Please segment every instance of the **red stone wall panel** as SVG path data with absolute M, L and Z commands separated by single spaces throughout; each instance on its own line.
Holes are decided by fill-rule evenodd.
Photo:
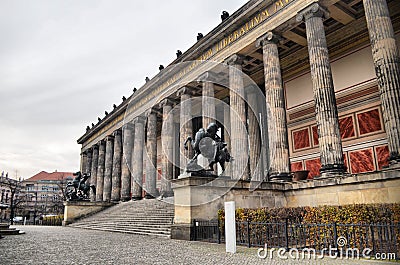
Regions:
M 291 171 L 293 172 L 303 170 L 303 164 L 300 160 L 300 162 L 295 162 L 291 163 Z
M 308 179 L 312 179 L 315 177 L 320 175 L 320 171 L 319 171 L 321 167 L 321 163 L 319 158 L 315 158 L 317 159 L 306 160 L 305 163 L 306 170 L 308 170 L 310 171 Z
M 339 119 L 339 123 L 341 136 L 342 139 L 350 138 L 355 136 L 355 131 L 353 119 L 353 116 L 349 116 L 347 117 L 346 117 Z
M 369 111 L 361 113 L 358 113 L 357 116 L 358 123 L 360 135 L 362 135 L 374 132 L 381 131 L 382 129 L 380 113 L 378 109 L 374 109 Z
M 349 152 L 350 160 L 351 173 L 360 173 L 374 171 L 375 169 L 373 153 L 372 148 L 361 150 L 360 150 Z
M 312 132 L 313 144 L 314 146 L 318 146 L 319 145 L 318 132 L 317 126 L 313 126 L 312 128 Z
M 300 130 L 292 132 L 293 136 L 293 142 L 294 150 L 304 149 L 305 148 L 310 147 L 310 143 L 309 130 L 308 128 L 305 128 Z
M 343 156 L 344 160 L 344 164 L 347 170 L 346 171 L 346 172 L 350 172 L 350 171 L 348 163 L 348 158 L 347 153 L 344 153 Z
M 388 166 L 389 165 L 389 161 L 388 161 L 390 156 L 389 149 L 387 145 L 383 146 L 380 146 L 375 148 L 376 152 L 377 161 L 377 165 L 379 170 L 383 168 L 384 166 Z

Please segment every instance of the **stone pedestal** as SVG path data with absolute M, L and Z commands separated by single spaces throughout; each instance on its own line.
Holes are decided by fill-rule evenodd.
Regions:
M 172 187 L 174 191 L 175 211 L 174 222 L 171 232 L 171 237 L 177 239 L 190 240 L 192 236 L 192 226 L 193 220 L 216 220 L 218 210 L 223 208 L 225 201 L 235 201 L 237 207 L 244 208 L 271 207 L 283 207 L 286 203 L 285 199 L 282 195 L 283 184 L 277 183 L 265 183 L 261 185 L 259 190 L 254 191 L 250 191 L 250 181 L 238 180 L 233 180 L 228 177 L 205 177 L 197 176 L 193 173 L 188 177 L 177 179 L 172 181 Z
M 200 177 L 193 174 L 189 177 L 173 180 L 172 187 L 174 191 L 175 209 L 174 223 L 171 232 L 171 238 L 189 240 L 193 237 L 192 225 L 194 220 L 216 220 L 218 210 L 223 208 L 224 202 L 229 201 L 235 201 L 237 208 L 271 208 L 332 205 L 346 205 L 356 203 L 360 204 L 381 203 L 398 203 L 400 199 L 400 170 L 388 169 L 382 171 L 348 176 L 344 177 L 340 175 L 334 177 L 322 178 L 311 181 L 301 181 L 288 183 L 268 182 L 263 182 L 253 191 L 250 181 L 234 180 L 227 178 Z
M 70 201 L 72 202 L 67 201 L 63 203 L 65 207 L 64 210 L 64 215 L 63 226 L 69 225 L 70 224 L 83 217 L 91 215 L 95 213 L 103 210 L 111 206 L 115 205 L 114 203 L 106 202 L 99 202 L 77 201 Z

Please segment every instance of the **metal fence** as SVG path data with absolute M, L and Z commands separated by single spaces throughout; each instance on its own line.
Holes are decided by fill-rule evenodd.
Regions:
M 379 224 L 309 224 L 291 223 L 287 222 L 266 223 L 264 222 L 236 222 L 236 240 L 238 245 L 243 245 L 249 247 L 262 247 L 275 248 L 296 249 L 300 250 L 305 249 L 314 249 L 320 253 L 329 254 L 333 248 L 343 252 L 347 255 L 357 255 L 358 253 L 352 250 L 358 249 L 360 253 L 366 249 L 371 249 L 370 256 L 375 255 L 378 253 L 394 254 L 396 259 L 400 259 L 400 223 Z M 224 230 L 223 225 L 216 220 L 206 221 L 195 220 L 193 224 L 194 241 L 204 241 L 218 243 L 224 243 Z

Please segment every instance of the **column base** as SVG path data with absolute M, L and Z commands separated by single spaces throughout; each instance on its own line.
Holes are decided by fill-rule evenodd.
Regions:
M 120 201 L 125 202 L 129 201 L 132 199 L 129 197 L 124 197 L 120 199 L 122 200 Z
M 276 181 L 287 182 L 291 182 L 292 180 L 292 175 L 289 173 L 271 173 L 269 177 L 270 181 Z
M 318 178 L 324 178 L 334 176 L 343 175 L 346 171 L 347 170 L 346 166 L 343 165 L 345 164 L 330 164 L 326 165 L 323 165 L 320 170 L 320 172 L 321 176 Z
M 132 197 L 132 199 L 130 200 L 135 201 L 141 200 L 144 198 L 140 196 L 141 197 Z

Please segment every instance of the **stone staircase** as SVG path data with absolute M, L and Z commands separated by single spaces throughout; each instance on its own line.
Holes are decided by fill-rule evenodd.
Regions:
M 140 201 L 136 201 L 122 202 L 117 205 L 73 223 L 69 227 L 115 232 L 145 235 L 150 235 L 170 238 L 171 232 L 171 226 L 173 222 L 174 212 L 174 205 L 154 199 L 148 200 L 145 199 Z
M 10 224 L 0 223 L 0 239 L 2 236 L 9 235 L 16 235 L 25 234 L 25 232 L 17 229 L 15 228 L 10 228 Z

